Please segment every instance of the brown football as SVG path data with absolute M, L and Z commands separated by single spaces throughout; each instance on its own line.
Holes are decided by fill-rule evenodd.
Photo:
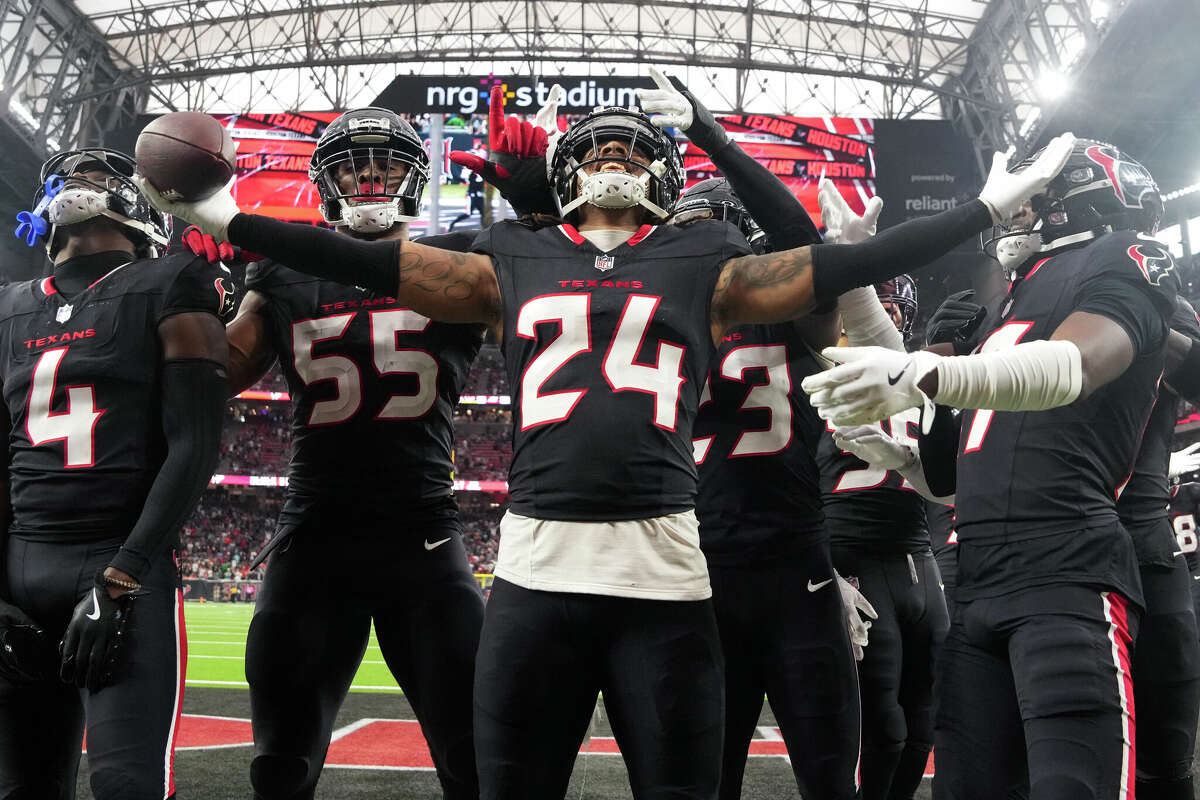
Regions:
M 236 146 L 229 131 L 212 116 L 199 112 L 172 112 L 153 120 L 140 133 L 135 146 L 135 156 L 138 172 L 152 183 L 166 199 L 193 201 L 205 198 L 224 186 L 235 173 Z

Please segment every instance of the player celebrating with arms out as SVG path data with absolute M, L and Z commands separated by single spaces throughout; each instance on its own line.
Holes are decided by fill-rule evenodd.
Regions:
M 467 256 L 409 242 L 371 242 L 240 213 L 227 191 L 195 203 L 154 201 L 212 234 L 316 275 L 373 288 L 436 320 L 488 323 L 502 343 L 515 394 L 511 508 L 502 525 L 502 545 L 477 660 L 475 734 L 482 797 L 561 798 L 599 690 L 603 691 L 636 797 L 715 797 L 721 753 L 723 691 L 707 570 L 699 545 L 694 508 L 696 483 L 690 433 L 714 346 L 737 324 L 791 320 L 857 284 L 873 282 L 932 259 L 997 219 L 1006 219 L 1059 168 L 1070 142 L 1063 139 L 1043 161 L 1023 174 L 994 173 L 979 201 L 900 227 L 860 245 L 807 247 L 761 256 L 752 255 L 741 234 L 721 223 L 703 220 L 685 228 L 652 225 L 668 216 L 684 178 L 675 143 L 637 111 L 601 108 L 568 128 L 549 155 L 550 181 L 562 213 L 575 222 L 539 229 L 503 222 L 483 233 Z
M 92 793 L 101 800 L 144 800 L 174 797 L 174 746 L 183 692 L 186 655 L 180 582 L 174 555 L 178 531 L 215 469 L 226 393 L 226 340 L 218 314 L 232 311 L 233 287 L 226 270 L 189 254 L 154 258 L 170 236 L 163 216 L 146 202 L 132 182 L 133 160 L 110 149 L 58 153 L 43 165 L 36 211 L 26 217 L 30 243 L 44 230 L 54 270 L 46 279 L 11 284 L 0 290 L 0 379 L 3 383 L 7 500 L 10 504 L 0 598 L 0 797 L 73 798 L 85 724 Z M 48 660 L 61 638 L 61 671 Z
M 1149 172 L 1109 145 L 1082 139 L 1045 193 L 1035 197 L 1023 229 L 1014 232 L 1025 248 L 1008 295 L 983 325 L 989 333 L 977 354 L 943 358 L 928 351 L 905 354 L 874 348 L 832 349 L 825 354 L 845 364 L 803 381 L 821 415 L 838 425 L 866 424 L 907 408 L 943 404 L 977 411 L 964 419 L 957 465 L 956 519 L 958 567 L 954 618 L 937 664 L 939 691 L 935 743 L 938 760 L 936 798 L 1006 798 L 1025 791 L 1036 798 L 1122 798 L 1133 794 L 1135 775 L 1131 651 L 1142 600 L 1134 547 L 1117 514 L 1116 498 L 1137 452 L 1161 374 L 1175 289 L 1174 265 L 1166 251 L 1147 236 L 1156 226 L 1162 202 Z

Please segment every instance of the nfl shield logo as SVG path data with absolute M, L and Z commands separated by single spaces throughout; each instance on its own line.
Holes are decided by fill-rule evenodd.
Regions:
M 71 305 L 64 305 L 57 310 L 56 317 L 57 322 L 64 323 L 68 321 L 71 317 L 73 309 Z
M 610 270 L 614 267 L 615 261 L 613 256 L 605 254 L 606 255 L 600 255 L 595 258 L 595 268 L 602 272 Z

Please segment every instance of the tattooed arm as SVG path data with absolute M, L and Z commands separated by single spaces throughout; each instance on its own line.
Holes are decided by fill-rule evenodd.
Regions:
M 982 201 L 975 200 L 932 216 L 907 221 L 860 243 L 849 245 L 817 244 L 769 254 L 737 257 L 727 262 L 718 277 L 710 305 L 710 320 L 715 343 L 729 329 L 740 324 L 772 323 L 795 318 L 855 287 L 867 286 L 926 265 L 990 225 L 991 213 Z
M 317 277 L 350 285 L 357 285 L 395 298 L 404 305 L 434 320 L 459 323 L 485 323 L 496 328 L 501 316 L 500 292 L 490 257 L 476 253 L 458 253 L 408 241 L 365 241 L 312 226 L 286 223 L 268 217 L 238 213 L 228 226 L 229 240 L 251 251 L 265 255 L 291 268 Z
M 463 253 L 444 250 L 404 240 L 397 248 L 398 286 L 393 296 L 403 304 L 428 317 L 444 322 L 482 323 L 496 328 L 501 319 L 501 301 L 499 287 L 490 257 L 479 253 Z
M 776 253 L 743 256 L 727 261 L 717 279 L 710 305 L 710 322 L 713 341 L 718 345 L 729 330 L 743 324 L 768 324 L 792 319 L 808 312 L 816 305 L 812 279 L 811 247 L 803 247 Z

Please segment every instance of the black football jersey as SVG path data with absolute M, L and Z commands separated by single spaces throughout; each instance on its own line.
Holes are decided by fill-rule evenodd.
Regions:
M 271 346 L 278 356 L 287 382 L 292 406 L 292 437 L 287 496 L 280 515 L 280 523 L 297 523 L 308 514 L 335 511 L 342 517 L 369 518 L 391 515 L 402 508 L 408 521 L 425 512 L 435 517 L 453 513 L 452 494 L 453 464 L 453 412 L 484 333 L 482 326 L 438 323 L 369 290 L 315 278 L 273 262 L 260 261 L 248 268 L 246 288 L 264 294 Z M 460 234 L 423 238 L 423 244 L 464 251 L 473 236 Z
M 1162 247 L 1134 233 L 1122 231 L 1105 235 L 1083 247 L 1029 261 L 1005 298 L 984 323 L 988 332 L 978 350 L 985 352 L 1049 337 L 1072 312 L 1081 311 L 1101 315 L 1119 324 L 1129 335 L 1136 356 L 1123 375 L 1084 398 L 1059 408 L 1036 412 L 965 411 L 960 439 L 956 496 L 960 597 L 983 596 L 1059 580 L 1114 586 L 1132 598 L 1140 598 L 1138 587 L 1127 580 L 1133 566 L 1132 545 L 1117 520 L 1116 499 L 1132 468 L 1142 433 L 1154 403 L 1163 367 L 1167 325 L 1175 306 L 1176 279 L 1173 261 Z M 967 544 L 987 547 L 968 551 Z
M 89 257 L 109 260 L 113 269 L 86 289 L 66 301 L 50 278 L 10 284 L 0 290 L 0 375 L 7 412 L 12 423 L 9 439 L 9 488 L 13 511 L 11 533 L 50 540 L 124 539 L 136 522 L 166 453 L 161 410 L 161 349 L 158 326 L 167 317 L 186 312 L 223 313 L 233 301 L 234 289 L 227 270 L 188 253 L 132 262 L 126 253 L 104 253 Z
M 700 476 L 696 509 L 700 524 L 701 545 L 710 564 L 743 564 L 773 557 L 789 547 L 801 547 L 824 536 L 819 480 L 814 458 L 817 441 L 824 426 L 799 385 L 802 379 L 822 368 L 793 324 L 742 326 L 726 335 L 713 360 L 710 377 L 702 390 L 692 445 Z
M 720 268 L 728 259 L 751 253 L 735 227 L 707 219 L 687 226 L 644 226 L 630 240 L 608 252 L 600 251 L 568 224 L 535 230 L 514 222 L 499 223 L 481 233 L 473 248 L 492 257 L 503 301 L 504 330 L 502 346 L 514 401 L 514 453 L 510 471 L 511 509 L 516 513 L 536 519 L 598 521 L 645 519 L 694 509 L 697 479 L 691 436 L 702 389 L 714 353 L 708 307 Z
M 1200 516 L 1200 483 L 1193 483 L 1180 484 L 1172 490 L 1169 507 L 1169 514 L 1177 545 L 1177 550 L 1185 556 L 1190 572 L 1194 575 L 1200 573 L 1200 553 L 1198 553 L 1197 520 Z
M 926 500 L 926 511 L 932 552 L 937 560 L 942 576 L 944 586 L 954 587 L 957 571 L 956 566 L 957 562 L 956 551 L 958 541 L 955 526 L 955 507 Z
M 925 510 L 925 501 L 900 473 L 872 466 L 838 447 L 832 439 L 832 423 L 826 423 L 817 456 L 827 526 L 833 546 L 865 546 L 876 552 L 913 553 L 930 549 L 930 539 Z M 894 438 L 915 448 L 920 430 L 920 412 L 916 409 L 908 409 L 878 424 Z
M 1177 417 L 1177 397 L 1163 384 L 1145 430 L 1132 474 L 1120 493 L 1118 511 L 1123 522 L 1134 523 L 1163 518 L 1166 513 L 1170 498 L 1168 471 Z M 1191 307 L 1180 299 L 1171 321 L 1171 328 L 1200 341 L 1200 323 Z M 1160 547 L 1154 562 L 1168 567 L 1172 562 L 1173 552 Z M 1144 564 L 1148 555 L 1145 548 L 1139 548 Z M 1141 526 L 1137 526 L 1135 530 L 1147 530 Z

